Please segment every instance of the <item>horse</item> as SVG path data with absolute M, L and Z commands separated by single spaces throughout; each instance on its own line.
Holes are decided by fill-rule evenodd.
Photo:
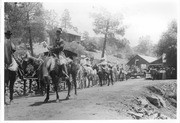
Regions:
M 69 77 L 71 74 L 72 78 L 72 81 L 74 85 L 75 91 L 75 95 L 77 95 L 77 84 L 76 79 L 78 74 L 79 66 L 77 59 L 73 58 L 75 59 L 71 61 L 71 59 L 69 63 L 67 63 L 67 68 Z
M 61 79 L 64 79 L 68 87 L 68 95 L 67 93 L 66 99 L 69 99 L 70 96 L 71 86 L 70 78 L 66 78 L 68 77 L 64 74 L 62 62 L 60 58 L 59 59 L 55 56 L 51 55 L 47 55 L 43 60 L 44 62 L 42 63 L 41 72 L 41 76 L 40 78 L 45 85 L 47 86 L 46 91 L 47 92 L 46 97 L 44 101 L 46 103 L 48 102 L 49 98 L 50 81 L 52 80 L 53 86 L 54 84 L 54 89 L 56 93 L 56 102 L 60 102 L 58 92 L 58 86 Z M 76 80 L 77 72 L 79 68 L 78 64 L 74 61 L 72 59 L 69 63 L 68 60 L 66 64 L 68 74 L 69 76 L 72 75 L 73 82 L 75 87 L 75 95 L 77 95 L 77 91 Z M 71 53 L 68 55 L 74 55 L 73 53 L 71 54 Z
M 101 86 L 105 84 L 107 84 L 108 75 L 107 71 L 106 67 L 105 69 L 102 65 L 96 65 L 96 63 L 93 67 L 93 70 L 94 68 L 97 72 L 97 74 L 99 78 L 99 85 Z
M 43 94 L 43 87 L 42 82 L 39 82 L 43 80 L 40 80 L 39 77 L 40 71 L 39 71 L 43 62 L 43 61 L 40 57 L 38 58 L 33 57 L 29 55 L 25 55 L 25 56 L 21 58 L 21 70 L 20 68 L 22 75 L 22 77 L 20 79 L 24 81 L 24 85 L 26 84 L 26 80 L 29 79 L 29 93 L 31 93 L 31 88 L 33 80 L 35 80 L 37 83 L 37 90 L 35 91 L 39 91 L 39 89 L 42 96 Z M 25 94 L 25 87 L 24 89 L 24 96 Z M 26 78 L 28 79 L 25 79 Z

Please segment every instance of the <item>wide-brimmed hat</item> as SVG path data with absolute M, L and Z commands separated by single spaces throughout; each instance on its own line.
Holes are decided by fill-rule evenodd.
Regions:
M 9 30 L 5 32 L 5 35 L 12 35 L 11 30 L 10 32 Z
M 58 32 L 62 32 L 62 28 L 59 28 L 55 31 Z

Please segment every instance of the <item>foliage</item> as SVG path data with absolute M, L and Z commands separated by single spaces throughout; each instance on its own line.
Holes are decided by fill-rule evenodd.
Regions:
M 125 27 L 123 26 L 120 27 L 120 26 L 122 23 L 122 18 L 119 18 L 113 15 L 109 12 L 107 10 L 103 9 L 101 12 L 97 13 L 93 13 L 92 17 L 94 18 L 94 22 L 93 24 L 95 28 L 93 29 L 96 34 L 107 34 L 109 38 L 110 36 L 113 37 L 114 37 L 115 34 L 118 34 L 123 36 L 125 33 Z
M 93 31 L 97 34 L 103 34 L 104 36 L 104 43 L 103 48 L 102 57 L 104 56 L 104 52 L 106 48 L 106 43 L 108 38 L 111 37 L 115 37 L 115 33 L 116 34 L 123 36 L 125 33 L 125 26 L 122 26 L 122 18 L 119 18 L 107 11 L 108 10 L 103 9 L 101 12 L 97 13 L 93 13 L 92 16 L 94 18 L 94 22 L 93 23 L 94 27 Z
M 79 56 L 82 55 L 86 54 L 85 49 L 81 44 L 77 43 L 77 41 L 73 41 L 73 42 L 68 43 L 70 42 L 65 42 L 65 47 L 64 48 L 70 51 L 77 53 Z
M 5 31 L 7 30 L 11 30 L 13 34 L 13 38 L 17 38 L 21 39 L 21 42 L 25 43 L 29 43 L 32 56 L 33 54 L 33 42 L 40 42 L 44 40 L 45 40 L 45 25 L 43 15 L 43 8 L 42 3 L 36 2 L 8 2 L 10 3 L 5 3 Z M 19 41 L 18 42 L 19 44 Z
M 58 18 L 58 14 L 53 10 L 44 10 L 44 17 L 45 23 L 47 30 L 53 30 L 53 29 L 58 27 L 59 23 Z
M 166 55 L 166 61 L 168 66 L 172 66 L 176 68 L 177 66 L 177 22 L 174 20 L 169 24 L 168 29 L 166 32 L 164 32 L 159 41 L 156 52 L 158 56 L 161 56 L 164 52 Z
M 65 9 L 62 15 L 60 21 L 61 19 L 61 27 L 66 30 L 67 29 L 73 29 L 74 31 L 78 32 L 78 28 L 73 26 L 71 22 L 71 20 L 70 13 L 68 9 Z
M 29 37 L 29 32 L 28 27 L 32 28 L 31 29 L 32 35 L 33 40 L 40 41 L 44 40 L 44 30 L 45 32 L 43 17 L 42 3 L 38 3 L 26 2 L 20 3 L 14 2 L 16 3 L 11 2 L 13 3 L 5 3 L 5 16 L 6 30 L 11 30 L 13 34 L 13 37 L 16 38 L 23 37 L 23 42 L 27 42 L 27 40 Z
M 82 46 L 84 46 L 87 51 L 89 51 L 96 52 L 94 51 L 98 50 L 99 46 L 98 48 L 98 43 L 97 38 L 93 37 L 89 37 L 89 36 L 88 32 L 84 32 L 83 35 L 83 40 L 81 42 Z
M 135 48 L 134 46 L 134 51 L 138 54 L 146 55 L 149 56 L 153 56 L 153 51 L 154 47 L 150 38 L 150 36 L 144 36 L 146 37 L 143 36 L 139 38 L 139 43 Z

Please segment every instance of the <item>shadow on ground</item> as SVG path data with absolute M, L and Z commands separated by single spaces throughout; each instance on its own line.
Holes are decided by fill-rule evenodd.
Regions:
M 35 102 L 34 104 L 28 105 L 31 106 L 39 106 L 44 104 L 53 103 L 57 103 L 56 100 L 51 100 L 46 103 L 41 101 L 42 102 Z M 60 99 L 60 102 L 59 103 L 63 101 L 66 101 L 68 99 Z

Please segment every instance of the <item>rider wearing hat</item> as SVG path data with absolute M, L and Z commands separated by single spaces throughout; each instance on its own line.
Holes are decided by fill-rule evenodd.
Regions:
M 56 37 L 55 41 L 53 45 L 53 49 L 55 50 L 55 53 L 58 53 L 57 56 L 59 53 L 60 52 L 64 50 L 64 41 L 61 37 L 62 32 L 62 28 L 58 28 L 56 32 Z
M 58 28 L 56 32 L 56 38 L 53 45 L 53 49 L 51 51 L 56 55 L 60 62 L 60 64 L 63 70 L 63 72 L 67 79 L 68 78 L 69 78 L 66 65 L 66 60 L 65 56 L 63 52 L 64 48 L 64 41 L 61 37 L 62 32 L 62 28 Z

